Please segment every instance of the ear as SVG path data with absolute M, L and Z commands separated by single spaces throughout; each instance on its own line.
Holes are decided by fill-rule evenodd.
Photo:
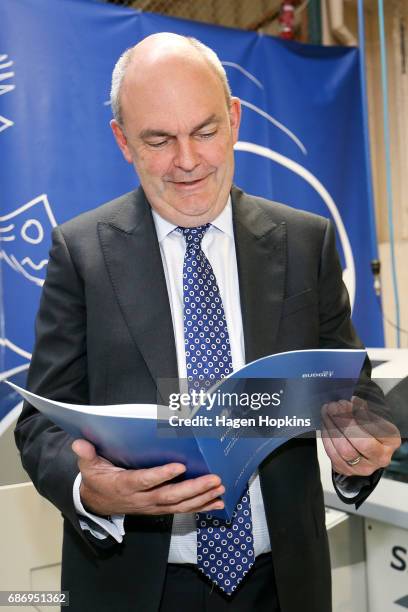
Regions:
M 239 98 L 235 97 L 231 97 L 231 105 L 229 111 L 231 128 L 232 132 L 233 140 L 234 145 L 238 139 L 239 129 L 241 118 L 241 106 Z
M 110 120 L 110 125 L 114 135 L 116 141 L 125 159 L 129 163 L 133 163 L 133 158 L 129 149 L 126 136 L 121 127 L 115 119 Z

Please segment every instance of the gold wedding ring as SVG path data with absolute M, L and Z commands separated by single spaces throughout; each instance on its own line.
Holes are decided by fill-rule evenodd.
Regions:
M 346 460 L 346 463 L 350 466 L 354 466 L 358 464 L 361 461 L 362 457 L 363 456 L 359 455 L 357 457 L 351 460 Z

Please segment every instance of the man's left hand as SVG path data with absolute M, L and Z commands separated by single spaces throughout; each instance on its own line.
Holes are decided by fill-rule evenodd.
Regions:
M 325 450 L 332 463 L 333 470 L 340 474 L 348 476 L 369 476 L 378 469 L 388 466 L 395 451 L 401 444 L 400 434 L 397 428 L 390 422 L 379 416 L 369 409 L 366 401 L 354 396 L 351 401 L 342 400 L 324 405 L 322 409 L 322 439 Z

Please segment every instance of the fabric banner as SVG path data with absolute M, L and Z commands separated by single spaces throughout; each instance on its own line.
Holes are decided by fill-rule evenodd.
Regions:
M 363 341 L 370 346 L 383 346 L 383 328 L 371 281 L 370 261 L 376 254 L 372 204 L 369 200 L 368 179 L 364 150 L 364 134 L 358 48 L 308 46 L 249 32 L 154 15 L 90 0 L 2 0 L 0 7 L 0 170 L 1 200 L 0 221 L 2 372 L 26 367 L 34 344 L 34 321 L 45 276 L 51 227 L 136 187 L 137 180 L 132 167 L 124 162 L 111 134 L 109 96 L 111 72 L 118 55 L 150 33 L 168 31 L 194 36 L 215 50 L 225 66 L 233 93 L 241 98 L 244 116 L 236 151 L 235 183 L 246 191 L 327 216 L 335 222 L 344 275 L 353 307 L 353 319 Z

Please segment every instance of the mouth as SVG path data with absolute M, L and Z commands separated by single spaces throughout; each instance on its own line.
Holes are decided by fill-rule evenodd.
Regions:
M 204 183 L 207 179 L 209 175 L 205 175 L 207 176 L 194 180 L 184 181 L 172 181 L 173 186 L 176 190 L 185 191 L 191 191 L 204 184 Z

